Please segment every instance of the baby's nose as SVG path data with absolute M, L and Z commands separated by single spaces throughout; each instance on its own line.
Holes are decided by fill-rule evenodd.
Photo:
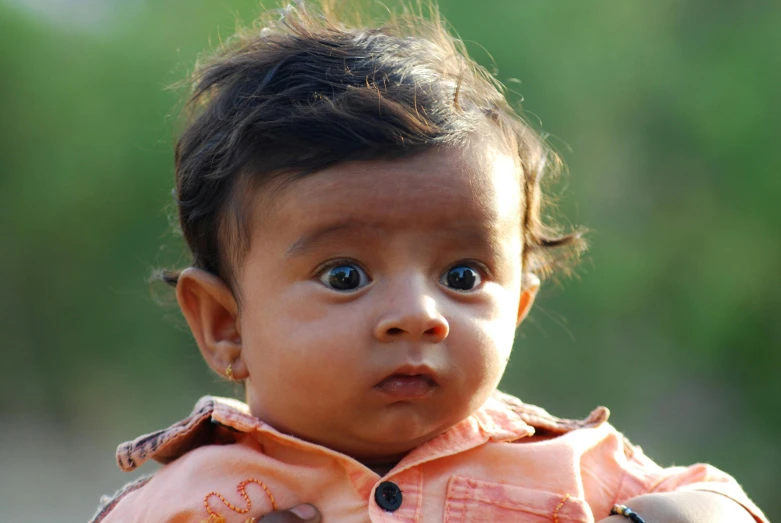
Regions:
M 401 339 L 420 340 L 430 343 L 437 343 L 442 341 L 449 335 L 449 325 L 446 319 L 439 311 L 435 300 L 429 296 L 420 296 L 416 299 L 402 302 L 395 302 L 395 306 L 385 312 L 379 319 L 375 327 L 375 338 L 382 342 L 389 342 Z

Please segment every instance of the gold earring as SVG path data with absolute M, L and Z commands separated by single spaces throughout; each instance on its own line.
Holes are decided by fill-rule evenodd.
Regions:
M 233 374 L 232 367 L 232 363 L 229 363 L 226 369 L 225 370 L 225 374 L 228 379 L 232 381 L 234 379 Z

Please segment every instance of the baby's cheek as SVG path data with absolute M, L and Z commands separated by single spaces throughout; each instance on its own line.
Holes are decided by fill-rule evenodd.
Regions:
M 497 355 L 501 360 L 506 362 L 510 355 L 515 335 L 517 318 L 516 310 L 508 307 L 507 309 L 498 311 L 493 318 L 481 322 L 481 328 L 484 338 L 484 342 L 488 350 Z
M 469 387 L 476 391 L 486 387 L 491 388 L 500 378 L 503 372 L 510 354 L 512 342 L 512 337 L 502 333 L 496 322 L 473 319 L 460 326 L 456 326 L 451 331 L 458 339 L 451 340 L 451 347 L 458 347 L 458 354 L 454 355 L 458 361 L 452 362 L 463 371 Z
M 514 336 L 514 323 L 506 318 L 498 318 L 493 321 L 482 322 L 479 344 L 481 350 L 477 351 L 481 360 L 473 362 L 474 368 L 482 368 L 482 383 L 475 385 L 482 390 L 488 390 L 492 392 L 498 384 L 505 370 L 511 354 Z

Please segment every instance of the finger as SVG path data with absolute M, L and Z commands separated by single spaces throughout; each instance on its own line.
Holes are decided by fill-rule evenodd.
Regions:
M 319 511 L 311 505 L 307 504 L 301 504 L 288 510 L 273 512 L 262 517 L 257 521 L 264 523 L 299 523 L 303 522 L 310 523 L 320 523 L 321 519 Z

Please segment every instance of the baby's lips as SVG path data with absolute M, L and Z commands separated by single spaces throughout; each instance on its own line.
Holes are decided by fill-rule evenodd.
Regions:
M 432 386 L 438 385 L 437 374 L 430 366 L 423 364 L 405 364 L 396 368 L 377 384 L 377 387 L 387 380 L 396 377 L 419 377 L 428 380 Z
M 436 383 L 431 377 L 421 374 L 412 375 L 398 374 L 393 374 L 382 381 L 374 388 L 388 397 L 399 400 L 422 398 L 428 396 L 436 387 Z
M 430 367 L 423 365 L 403 365 L 394 370 L 391 374 L 387 376 L 374 387 L 378 391 L 385 395 L 394 399 L 400 400 L 422 398 L 428 396 L 438 385 L 435 372 Z

